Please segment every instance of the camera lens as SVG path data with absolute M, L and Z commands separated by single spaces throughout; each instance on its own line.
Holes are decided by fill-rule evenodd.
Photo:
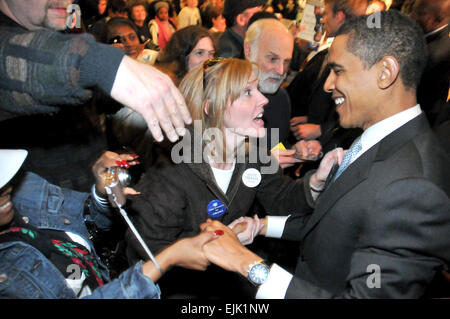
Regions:
M 121 38 L 120 36 L 116 36 L 112 38 L 108 41 L 108 44 L 117 44 L 122 43 Z

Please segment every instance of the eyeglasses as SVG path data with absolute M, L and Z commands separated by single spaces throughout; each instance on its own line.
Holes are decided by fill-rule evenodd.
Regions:
M 211 67 L 219 63 L 225 59 L 223 58 L 219 57 L 217 58 L 209 59 L 204 62 L 203 65 L 203 89 L 205 89 L 206 85 L 206 80 L 205 78 L 206 70 Z

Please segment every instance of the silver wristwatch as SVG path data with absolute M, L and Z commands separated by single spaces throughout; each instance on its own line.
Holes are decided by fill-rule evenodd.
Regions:
M 269 274 L 270 268 L 263 260 L 260 260 L 260 261 L 253 262 L 255 263 L 249 265 L 248 274 L 247 278 L 253 285 L 258 286 L 262 285 L 267 279 Z

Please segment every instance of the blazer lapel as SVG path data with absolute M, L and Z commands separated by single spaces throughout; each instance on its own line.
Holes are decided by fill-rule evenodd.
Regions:
M 317 202 L 313 213 L 305 228 L 303 229 L 301 237 L 303 239 L 335 204 L 339 199 L 367 178 L 368 175 L 373 162 L 376 156 L 378 148 L 378 144 L 367 151 L 351 164 L 339 177 L 336 181 L 332 182 L 320 197 Z

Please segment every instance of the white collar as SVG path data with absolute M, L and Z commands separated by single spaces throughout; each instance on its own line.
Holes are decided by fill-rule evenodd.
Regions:
M 416 105 L 376 123 L 365 130 L 361 137 L 361 141 L 362 153 L 364 152 L 380 141 L 385 137 L 405 124 L 422 113 L 422 111 L 419 104 Z

